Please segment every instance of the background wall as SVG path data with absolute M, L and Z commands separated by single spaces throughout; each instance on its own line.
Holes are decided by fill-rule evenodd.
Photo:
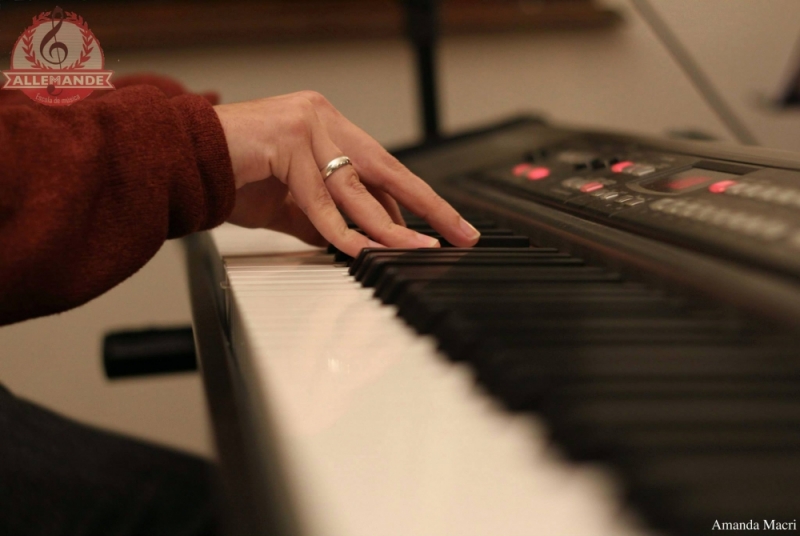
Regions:
M 444 127 L 449 131 L 478 125 L 524 111 L 539 111 L 554 121 L 655 134 L 674 129 L 697 129 L 727 140 L 728 135 L 636 13 L 625 0 L 609 0 L 604 3 L 620 7 L 627 21 L 619 29 L 607 31 L 481 36 L 445 39 L 441 46 L 440 73 Z M 142 271 L 98 300 L 68 313 L 0 329 L 0 380 L 17 393 L 82 420 L 212 456 L 201 386 L 197 374 L 109 383 L 101 376 L 99 347 L 102 333 L 111 328 L 190 323 L 190 312 L 180 245 L 169 242 Z M 195 91 L 218 90 L 227 103 L 310 88 L 322 92 L 346 115 L 386 145 L 410 143 L 418 136 L 416 98 L 410 50 L 399 41 L 300 44 L 154 51 L 107 55 L 107 66 L 120 75 L 146 71 L 174 76 Z M 800 30 L 800 4 L 794 0 L 653 0 L 654 4 L 763 145 L 800 151 L 800 117 L 796 112 L 780 113 L 762 104 L 766 97 L 775 96 L 786 80 Z

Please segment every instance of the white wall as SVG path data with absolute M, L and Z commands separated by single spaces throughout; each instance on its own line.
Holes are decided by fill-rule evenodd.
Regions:
M 731 138 L 630 4 L 624 0 L 608 0 L 604 3 L 620 8 L 627 22 L 618 30 L 445 38 L 440 53 L 440 77 L 445 128 L 451 130 L 477 125 L 523 111 L 540 111 L 556 121 L 658 134 L 670 129 L 698 128 L 727 139 Z M 148 70 L 175 75 L 195 90 L 216 89 L 230 102 L 312 88 L 326 94 L 348 117 L 388 145 L 412 141 L 417 133 L 416 99 L 410 53 L 402 40 L 393 41 L 235 47 L 120 55 L 108 63 L 121 74 Z M 800 34 L 800 4 L 794 0 L 651 0 L 732 107 L 767 146 L 800 150 L 798 113 L 778 114 L 760 105 L 759 97 L 774 94 L 788 74 L 787 68 Z
M 729 135 L 626 1 L 606 2 L 621 7 L 627 22 L 617 30 L 607 31 L 447 38 L 441 48 L 442 105 L 445 128 L 451 131 L 480 124 L 523 111 L 540 110 L 555 121 L 656 134 L 672 129 L 699 129 L 729 140 Z M 99 300 L 67 314 L 0 329 L 0 380 L 17 392 L 85 420 L 204 453 L 211 453 L 197 375 L 107 384 L 99 373 L 99 335 L 109 327 L 185 323 L 190 319 L 182 260 L 176 245 L 168 244 L 144 270 Z M 148 71 L 173 75 L 195 90 L 218 90 L 227 103 L 310 88 L 322 92 L 350 118 L 387 145 L 412 142 L 417 135 L 417 115 L 410 52 L 402 41 L 365 42 L 229 47 L 107 55 L 108 66 L 120 74 Z M 787 75 L 786 69 L 800 31 L 800 2 L 792 0 L 658 0 L 654 3 L 733 107 L 766 146 L 800 151 L 800 117 L 795 113 L 778 114 L 759 105 L 758 96 L 774 94 Z

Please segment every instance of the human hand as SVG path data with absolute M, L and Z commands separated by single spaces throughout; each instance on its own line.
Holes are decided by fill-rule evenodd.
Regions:
M 345 118 L 319 93 L 307 91 L 282 96 L 215 107 L 226 136 L 237 187 L 236 205 L 228 221 L 247 227 L 263 227 L 291 234 L 309 243 L 321 245 L 328 241 L 345 253 L 355 256 L 363 247 L 437 247 L 437 240 L 406 228 L 398 207 L 398 202 L 427 221 L 453 245 L 464 247 L 474 245 L 480 234 L 426 184 L 387 152 L 372 138 Z M 354 165 L 341 168 L 324 180 L 321 171 L 331 160 L 346 154 Z M 338 208 L 343 211 L 377 243 L 348 227 Z

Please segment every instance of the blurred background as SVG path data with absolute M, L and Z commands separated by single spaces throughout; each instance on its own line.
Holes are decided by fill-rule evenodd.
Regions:
M 400 0 L 230 0 L 223 2 L 162 0 L 157 2 L 61 2 L 61 8 L 83 15 L 103 47 L 107 66 L 118 75 L 147 72 L 172 76 L 194 91 L 217 91 L 227 103 L 309 89 L 318 90 L 354 122 L 389 147 L 414 143 L 421 135 L 414 55 L 407 39 Z M 441 10 L 442 35 L 438 51 L 439 100 L 445 134 L 478 126 L 521 113 L 537 113 L 556 123 L 659 135 L 671 132 L 699 132 L 727 142 L 732 139 L 628 0 L 443 0 Z M 166 244 L 151 262 L 129 280 L 88 305 L 63 314 L 0 328 L 0 381 L 18 394 L 79 420 L 213 457 L 204 398 L 198 373 L 108 382 L 100 367 L 102 334 L 112 329 L 181 325 L 191 321 L 184 262 L 179 242 Z M 765 147 L 800 151 L 800 114 L 779 102 L 796 100 L 800 4 L 794 0 L 650 0 L 742 121 Z M 33 16 L 54 6 L 39 1 L 0 1 L 0 69 L 7 69 L 11 47 Z

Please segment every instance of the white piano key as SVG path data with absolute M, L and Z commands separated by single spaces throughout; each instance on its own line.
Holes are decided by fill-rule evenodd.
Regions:
M 476 385 L 468 368 L 448 362 L 431 337 L 420 337 L 401 320 L 393 307 L 385 306 L 346 274 L 346 267 L 309 265 L 331 261 L 329 254 L 295 254 L 281 235 L 274 238 L 284 256 L 272 254 L 269 236 L 261 232 L 257 247 L 230 229 L 212 233 L 219 250 L 241 252 L 248 243 L 248 257 L 225 258 L 231 301 L 231 337 L 243 377 L 270 426 L 270 436 L 275 439 L 288 492 L 305 535 L 356 536 L 421 536 L 522 535 L 619 536 L 648 534 L 619 500 L 614 480 L 603 468 L 577 466 L 564 461 L 547 439 L 546 427 L 536 416 L 508 414 Z

